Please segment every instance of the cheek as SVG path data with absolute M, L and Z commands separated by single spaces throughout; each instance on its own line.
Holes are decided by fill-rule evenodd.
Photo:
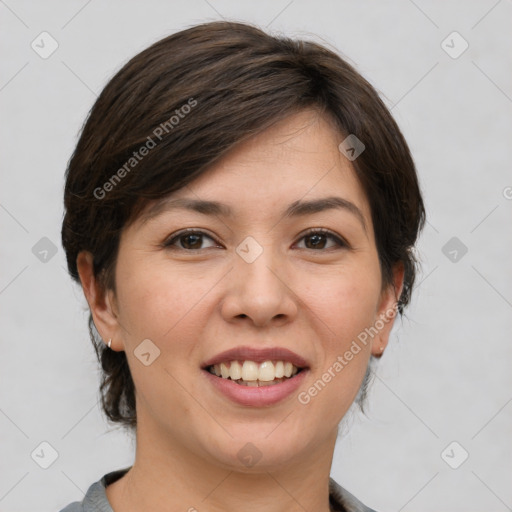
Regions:
M 181 388 L 177 382 L 184 382 L 187 377 L 187 364 L 194 354 L 195 341 L 201 336 L 202 322 L 210 313 L 205 310 L 208 306 L 208 292 L 217 280 L 214 275 L 211 279 L 206 278 L 207 272 L 201 277 L 189 275 L 178 267 L 171 268 L 168 263 L 154 261 L 122 261 L 117 274 L 117 294 L 119 305 L 120 323 L 124 329 L 125 350 L 128 358 L 131 372 L 137 389 L 146 407 L 152 409 L 154 415 L 165 417 L 170 421 L 176 422 L 176 418 L 167 417 L 169 410 L 179 410 L 185 415 L 188 407 L 187 395 L 179 392 Z M 161 351 L 153 363 L 146 367 L 136 358 L 137 348 L 144 339 L 150 339 Z M 179 391 L 171 393 L 171 388 Z
M 193 273 L 178 265 L 171 265 L 167 262 L 148 258 L 137 261 L 124 262 L 119 267 L 117 286 L 121 320 L 126 329 L 130 343 L 137 343 L 146 338 L 152 339 L 160 346 L 164 347 L 171 339 L 174 344 L 198 335 L 198 329 L 207 312 L 205 308 L 209 307 L 208 295 L 222 276 L 217 272 L 205 269 L 194 269 Z
M 380 294 L 380 273 L 376 271 L 374 265 L 368 264 L 357 268 L 351 267 L 319 280 L 312 280 L 305 289 L 306 302 L 314 311 L 320 320 L 330 329 L 333 348 L 342 349 L 345 344 L 367 327 L 374 321 Z
M 307 288 L 307 305 L 313 311 L 316 325 L 315 330 L 317 337 L 316 354 L 319 365 L 314 371 L 316 379 L 304 391 L 301 403 L 309 407 L 312 415 L 318 414 L 337 423 L 346 412 L 356 396 L 367 368 L 371 347 L 371 338 L 364 339 L 365 330 L 373 324 L 380 294 L 380 273 L 376 272 L 374 266 L 362 266 L 360 270 L 353 268 L 346 272 L 341 272 L 329 279 L 318 281 L 316 287 L 311 284 Z M 319 287 L 318 282 L 322 282 L 323 286 Z

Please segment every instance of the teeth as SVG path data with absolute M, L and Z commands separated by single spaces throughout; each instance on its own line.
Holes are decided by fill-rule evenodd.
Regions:
M 265 361 L 259 365 L 258 379 L 259 381 L 268 382 L 274 380 L 275 376 L 275 372 L 274 365 L 271 361 Z
M 276 379 L 270 382 L 256 381 L 243 381 L 242 379 L 235 381 L 237 384 L 246 386 L 251 387 L 259 387 L 272 386 L 280 383 L 287 379 L 283 378 L 280 378 L 282 379 Z
M 244 361 L 242 368 L 242 379 L 246 381 L 254 381 L 258 380 L 258 364 L 252 361 Z
M 293 376 L 298 373 L 299 369 L 290 362 L 280 361 L 265 361 L 259 364 L 253 361 L 247 360 L 238 362 L 240 361 L 223 362 L 210 367 L 210 372 L 225 379 L 230 379 L 250 386 L 269 385 Z
M 230 371 L 228 367 L 227 367 L 225 363 L 221 363 L 220 366 L 220 370 L 222 378 L 226 378 L 225 379 L 229 377 Z
M 228 377 L 232 379 L 233 380 L 237 380 L 242 378 L 242 367 L 238 361 L 233 361 L 230 366 L 229 369 L 229 373 Z

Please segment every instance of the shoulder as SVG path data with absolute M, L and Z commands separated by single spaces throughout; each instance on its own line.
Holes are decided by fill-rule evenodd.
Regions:
M 71 503 L 59 512 L 113 512 L 106 497 L 105 488 L 101 479 L 91 485 L 88 489 L 82 501 L 78 502 L 78 501 Z
M 60 510 L 59 512 L 82 512 L 83 508 L 83 502 L 75 502 L 68 504 L 65 508 Z
M 90 485 L 82 501 L 78 501 L 71 503 L 58 512 L 113 512 L 107 499 L 105 490 L 106 486 L 120 478 L 131 468 L 125 468 L 105 474 L 100 480 Z M 329 493 L 331 509 L 336 512 L 376 512 L 375 510 L 368 507 L 358 500 L 357 498 L 342 487 L 330 477 L 329 488 Z
M 366 506 L 353 495 L 341 486 L 330 477 L 329 489 L 331 509 L 337 512 L 376 512 L 375 510 Z
M 105 474 L 101 479 L 91 484 L 81 502 L 77 501 L 69 504 L 58 512 L 113 512 L 113 511 L 108 501 L 105 490 L 107 486 L 123 476 L 130 468 L 128 467 Z

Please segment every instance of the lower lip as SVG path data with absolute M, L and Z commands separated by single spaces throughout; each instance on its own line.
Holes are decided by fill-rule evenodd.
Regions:
M 232 380 L 219 377 L 211 373 L 207 370 L 203 370 L 210 382 L 224 395 L 233 401 L 241 405 L 259 407 L 272 405 L 277 403 L 293 394 L 303 382 L 307 373 L 308 369 L 304 369 L 292 378 L 289 378 L 279 384 L 257 387 L 251 387 L 238 384 Z

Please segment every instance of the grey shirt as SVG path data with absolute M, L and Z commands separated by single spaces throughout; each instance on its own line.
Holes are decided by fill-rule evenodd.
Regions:
M 101 479 L 91 485 L 88 489 L 84 498 L 81 502 L 73 502 L 59 512 L 114 512 L 107 498 L 105 490 L 107 486 L 122 477 L 131 467 L 128 467 L 105 474 Z M 375 512 L 374 510 L 367 507 L 351 494 L 330 478 L 329 489 L 329 495 L 331 511 L 336 512 Z

